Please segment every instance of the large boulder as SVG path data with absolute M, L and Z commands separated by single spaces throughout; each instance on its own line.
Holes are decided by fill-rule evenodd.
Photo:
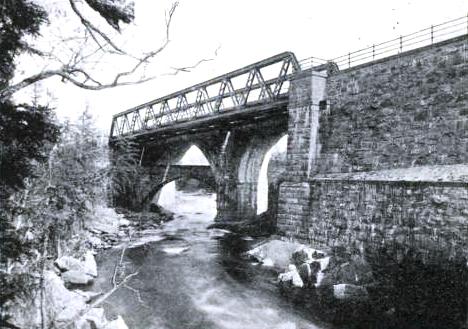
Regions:
M 258 246 L 253 249 L 248 251 L 247 254 L 254 259 L 262 263 L 266 261 L 268 262 L 268 265 L 273 265 L 282 269 L 287 268 L 290 262 L 291 255 L 300 245 L 296 243 L 286 241 L 278 240 L 271 240 L 258 245 Z
M 65 271 L 62 275 L 62 276 L 63 281 L 67 284 L 78 285 L 88 285 L 93 282 L 93 277 L 87 274 L 81 270 L 77 271 L 78 270 L 71 270 L 66 272 Z
M 60 269 L 60 271 L 64 272 L 72 270 L 79 271 L 83 270 L 81 261 L 73 257 L 69 256 L 62 256 L 55 261 L 55 265 Z
M 108 234 L 117 234 L 119 229 L 119 220 L 123 219 L 123 215 L 116 213 L 114 209 L 106 207 L 98 206 L 93 208 L 94 213 L 86 223 L 88 230 L 95 232 L 100 232 Z
M 85 298 L 74 292 L 67 290 L 59 276 L 52 271 L 44 271 L 44 286 L 43 305 L 48 305 L 44 309 L 44 322 L 46 328 L 50 328 L 70 322 L 81 312 L 86 308 Z M 20 328 L 37 328 L 41 327 L 41 295 L 37 294 L 36 296 L 25 301 L 17 300 L 11 307 L 12 318 L 8 322 Z
M 49 272 L 45 277 L 46 282 L 45 287 L 47 297 L 46 298 L 47 305 L 51 306 L 55 313 L 55 323 L 66 323 L 70 321 L 86 308 L 86 303 L 84 298 L 78 294 L 70 291 L 66 289 L 62 281 L 55 273 Z
M 105 328 L 108 322 L 105 316 L 104 308 L 92 308 L 84 314 L 80 319 L 75 322 L 76 329 L 100 329 Z
M 304 285 L 304 283 L 295 265 L 289 265 L 288 269 L 290 270 L 286 272 L 279 275 L 278 279 L 279 279 L 280 283 L 288 283 L 296 287 L 298 287 L 302 288 Z
M 55 265 L 63 272 L 62 275 L 64 282 L 72 284 L 79 284 L 84 285 L 91 283 L 94 277 L 97 277 L 97 265 L 93 254 L 91 251 L 87 251 L 83 257 L 83 260 L 79 260 L 75 258 L 69 256 L 65 256 L 61 257 L 55 261 Z

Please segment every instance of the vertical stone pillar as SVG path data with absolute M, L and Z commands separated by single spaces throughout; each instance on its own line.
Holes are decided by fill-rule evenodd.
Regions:
M 231 131 L 226 131 L 219 135 L 223 137 L 211 146 L 213 148 L 211 149 L 220 150 L 211 155 L 212 160 L 211 162 L 215 164 L 217 175 L 216 173 L 217 196 L 217 215 L 215 220 L 221 222 L 237 221 L 237 188 L 236 177 L 233 176 L 231 165 L 233 153 L 232 151 L 234 138 Z
M 310 192 L 309 180 L 315 173 L 317 169 L 317 161 L 320 150 L 318 134 L 319 130 L 320 103 L 326 98 L 326 82 L 327 74 L 325 70 L 321 71 L 308 70 L 298 74 L 296 78 L 291 82 L 288 109 L 289 113 L 287 161 L 286 165 L 287 171 L 285 179 L 279 188 L 278 215 L 278 233 L 289 238 L 305 239 L 307 235 L 301 233 L 300 228 L 309 215 Z
M 258 181 L 252 182 L 237 182 L 238 198 L 238 216 L 242 218 L 239 219 L 246 219 L 254 217 L 256 215 L 257 193 Z
M 225 222 L 238 220 L 237 211 L 238 206 L 237 197 L 237 185 L 234 179 L 233 179 L 228 176 L 226 176 L 221 179 L 217 179 L 217 212 L 216 221 Z
M 307 71 L 302 73 L 295 79 L 291 82 L 288 111 L 289 111 L 288 134 L 287 167 L 289 175 L 288 180 L 301 181 L 310 177 L 316 172 L 316 162 L 320 149 L 318 136 L 320 108 L 320 102 L 325 100 L 325 96 L 326 80 L 327 76 L 326 71 Z

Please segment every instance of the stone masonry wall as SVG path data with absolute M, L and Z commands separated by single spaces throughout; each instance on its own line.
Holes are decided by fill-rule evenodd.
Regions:
M 423 48 L 376 62 L 347 70 L 327 77 L 327 108 L 321 110 L 320 117 L 319 140 L 321 147 L 321 154 L 317 162 L 319 172 L 352 172 L 424 165 L 468 163 L 468 38 L 466 36 Z
M 338 245 L 360 249 L 366 247 L 375 248 L 385 246 L 402 253 L 412 248 L 426 259 L 446 259 L 462 255 L 468 258 L 468 180 L 460 176 L 457 182 L 449 176 L 429 177 L 438 167 L 451 167 L 454 173 L 458 170 L 456 165 L 468 166 L 468 37 L 464 36 L 336 73 L 329 74 L 326 80 L 326 93 L 312 102 L 307 100 L 314 85 L 304 72 L 291 82 L 287 173 L 279 188 L 278 215 L 278 233 L 289 239 L 297 239 L 324 248 Z M 388 180 L 388 169 L 407 168 L 410 173 Z M 426 174 L 414 180 L 410 177 L 425 165 Z M 318 122 L 312 123 L 311 109 L 319 111 Z
M 401 253 L 411 249 L 416 250 L 424 260 L 445 259 L 462 256 L 468 257 L 468 190 L 468 183 L 383 181 L 315 180 L 310 183 L 310 194 L 308 215 L 303 217 L 300 225 L 294 225 L 301 229 L 295 233 L 295 237 L 308 242 L 315 246 L 333 247 L 338 245 L 361 250 L 365 247 L 375 250 L 382 245 Z
M 292 182 L 283 182 L 279 188 L 278 212 L 277 219 L 277 228 L 279 233 L 290 239 L 298 237 L 301 231 L 301 223 L 307 223 L 309 214 L 310 190 L 310 184 L 307 182 L 298 183 Z

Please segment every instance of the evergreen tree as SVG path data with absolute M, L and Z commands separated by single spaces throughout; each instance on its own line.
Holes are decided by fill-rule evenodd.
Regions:
M 0 90 L 4 88 L 8 85 L 9 81 L 13 75 L 15 69 L 14 58 L 20 53 L 26 51 L 33 51 L 24 40 L 24 36 L 38 36 L 39 32 L 40 26 L 47 21 L 47 14 L 41 7 L 27 0 L 4 0 L 0 2 L 0 35 L 2 36 L 0 39 Z

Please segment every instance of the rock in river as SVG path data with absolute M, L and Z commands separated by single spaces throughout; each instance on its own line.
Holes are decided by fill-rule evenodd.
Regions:
M 284 273 L 280 274 L 278 278 L 280 282 L 286 283 L 290 283 L 294 286 L 297 287 L 301 287 L 305 286 L 297 270 L 295 265 L 289 265 L 289 271 Z
M 82 271 L 72 270 L 71 270 L 62 274 L 62 278 L 65 283 L 77 285 L 87 285 L 93 282 L 93 277 L 87 274 Z

